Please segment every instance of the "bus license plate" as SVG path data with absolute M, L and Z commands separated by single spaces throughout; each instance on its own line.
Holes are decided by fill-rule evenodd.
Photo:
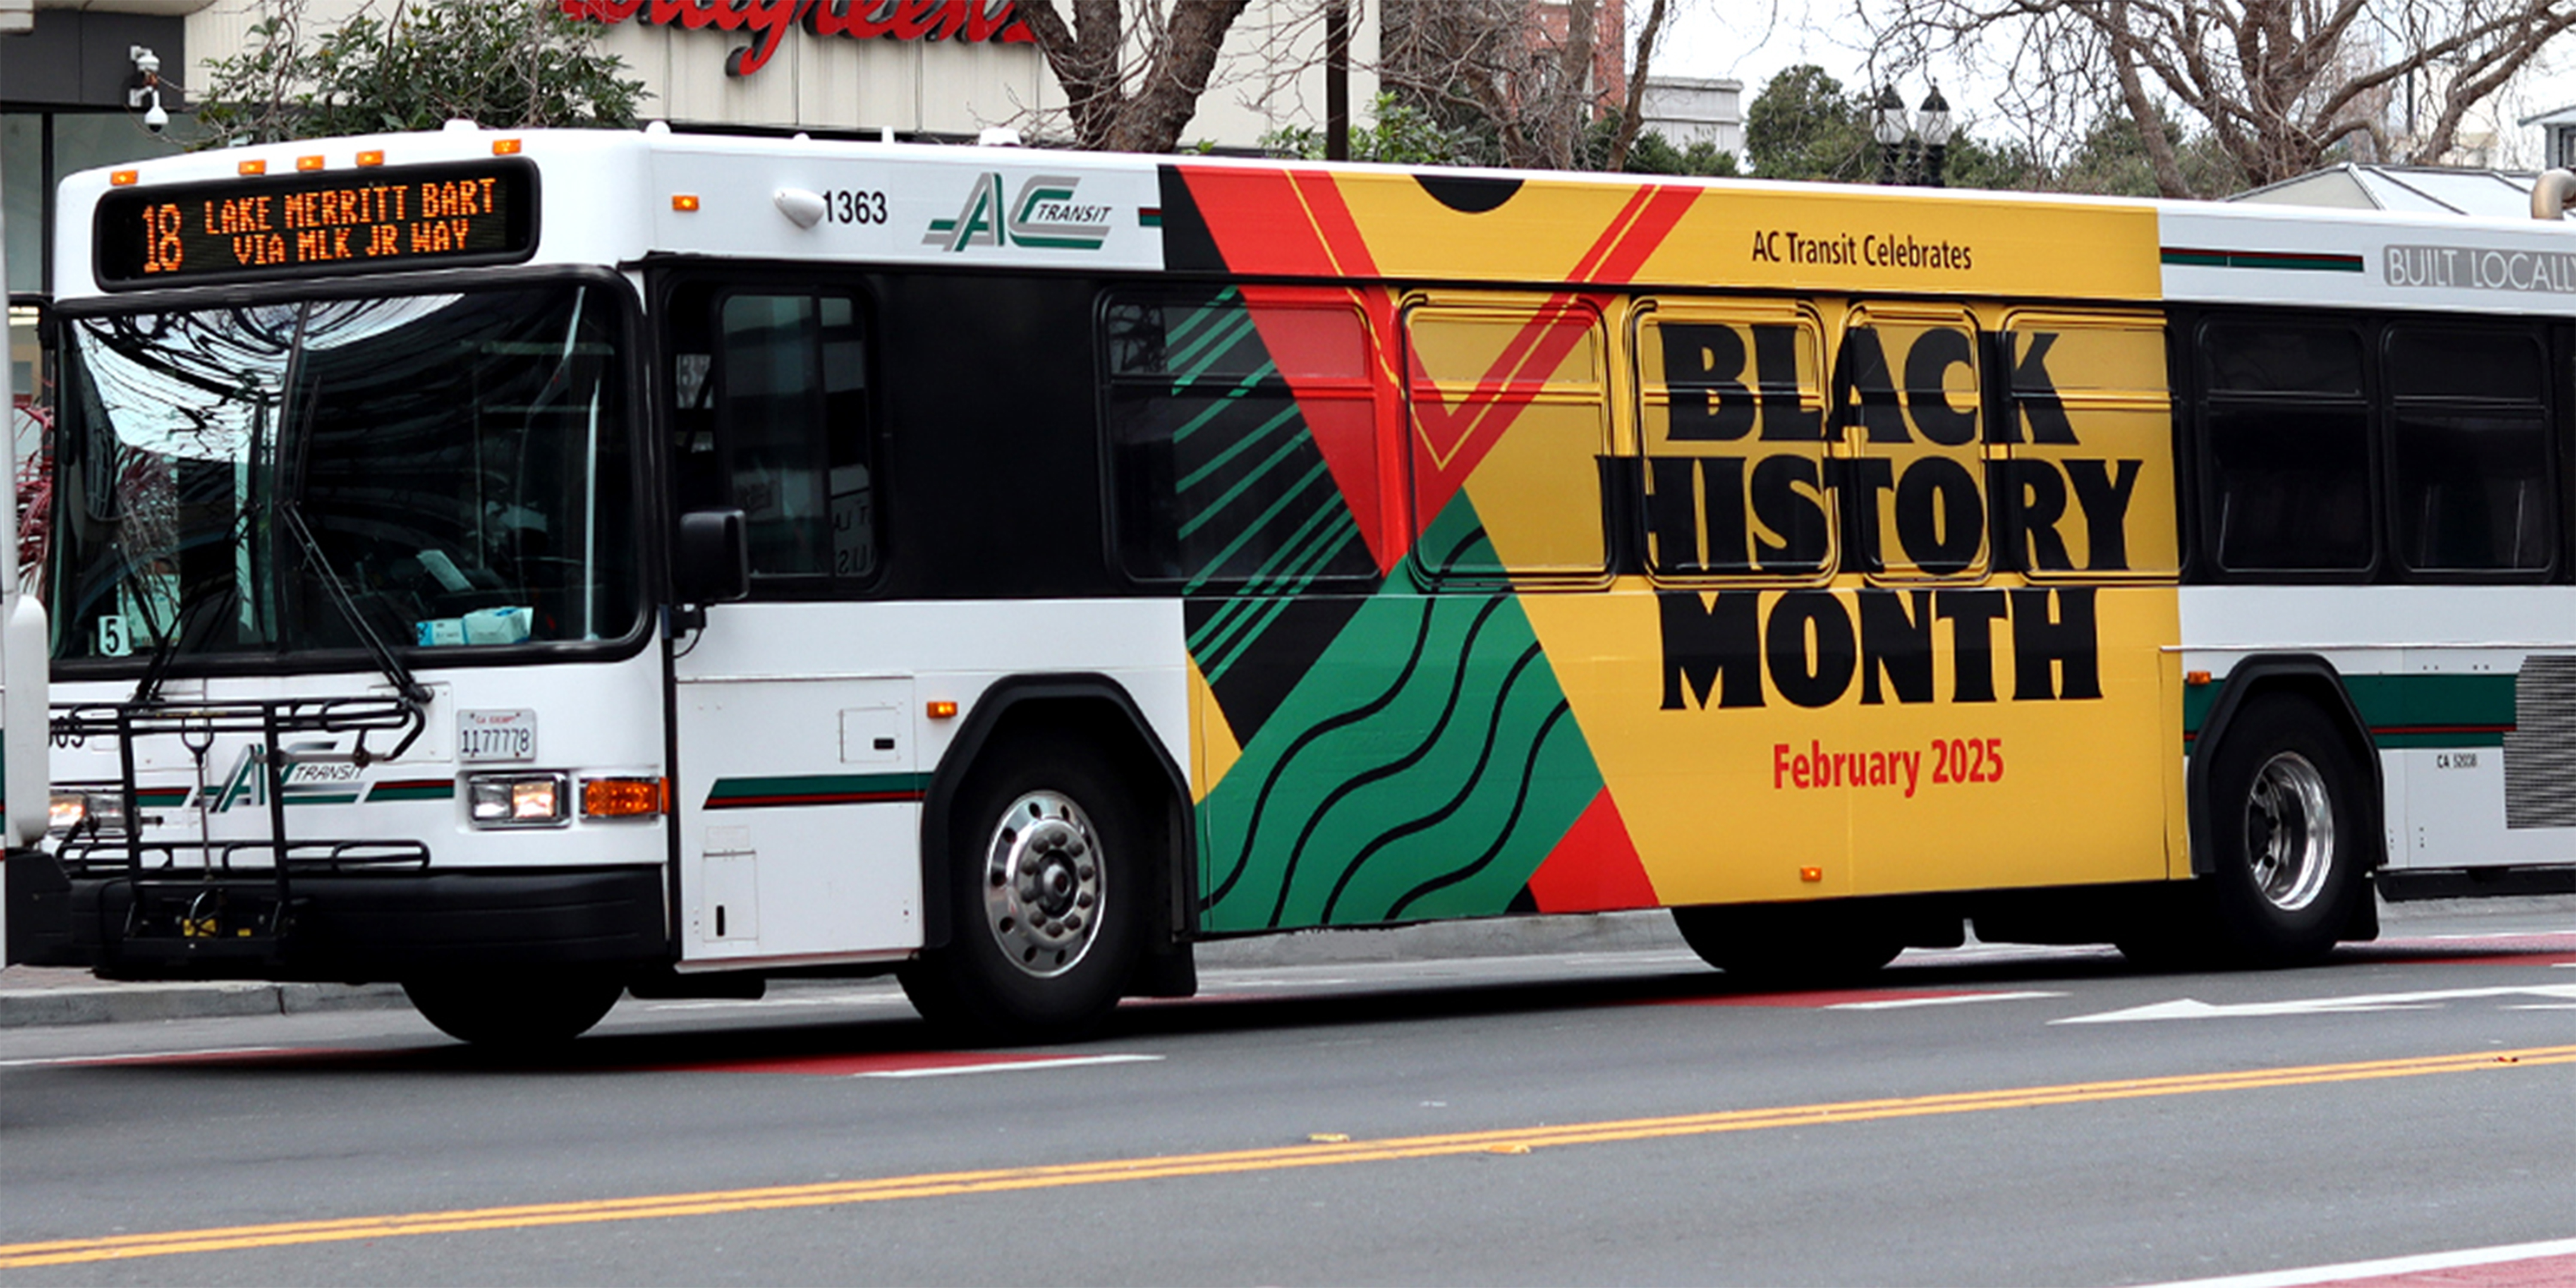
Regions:
M 463 710 L 458 715 L 458 758 L 461 763 L 531 761 L 536 758 L 537 719 L 534 710 Z

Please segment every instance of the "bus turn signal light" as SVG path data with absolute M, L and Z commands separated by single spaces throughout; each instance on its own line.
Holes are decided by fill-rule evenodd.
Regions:
M 958 714 L 958 704 L 951 700 L 934 700 L 927 703 L 926 712 L 930 719 L 950 719 Z
M 666 780 L 659 778 L 612 777 L 587 779 L 582 782 L 581 811 L 587 817 L 648 817 L 663 814 L 667 797 Z
M 2212 674 L 2205 670 L 2192 670 L 2186 672 L 2184 678 L 2186 685 L 2195 687 L 2204 686 L 2212 682 Z
M 1805 866 L 1800 869 L 1800 878 L 1803 882 L 1814 883 L 1823 881 L 1824 872 L 1823 868 L 1819 866 Z
M 700 207 L 700 200 L 696 195 L 688 194 L 674 194 L 671 199 L 671 206 L 674 211 L 684 213 L 697 211 Z

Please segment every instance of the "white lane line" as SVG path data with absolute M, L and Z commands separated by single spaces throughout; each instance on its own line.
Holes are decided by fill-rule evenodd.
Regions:
M 1890 999 L 1830 1004 L 1823 1009 L 1862 1011 L 1871 1011 L 1954 1005 L 1994 1001 L 2039 999 L 2065 997 L 2068 993 L 2061 991 L 2004 991 L 1996 992 L 1948 995 L 1918 998 Z
M 967 1065 L 864 1072 L 851 1076 L 871 1078 L 895 1078 L 904 1079 L 1145 1062 L 1161 1061 L 1166 1057 L 1156 1054 L 1111 1054 L 1105 1055 L 984 1063 Z
M 109 1065 L 157 1062 L 225 1056 L 282 1053 L 308 1049 L 273 1046 L 246 1047 L 101 1055 L 0 1059 L 0 1068 L 82 1065 Z
M 2402 993 L 2336 996 L 2264 1002 L 2215 1004 L 2188 998 L 2051 1021 L 2052 1025 L 2193 1019 L 2294 1016 L 2426 1009 L 2448 1001 L 2523 995 L 2576 1001 L 2576 984 L 2437 990 Z
M 2561 1239 L 2304 1268 L 2171 1282 L 2147 1288 L 2285 1288 L 2418 1273 L 2576 1254 L 2576 1239 Z

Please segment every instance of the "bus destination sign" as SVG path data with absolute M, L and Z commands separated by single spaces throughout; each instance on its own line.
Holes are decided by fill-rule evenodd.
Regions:
M 124 189 L 103 197 L 96 210 L 96 274 L 102 286 L 125 287 L 503 262 L 524 258 L 534 246 L 534 171 L 521 161 L 254 179 L 156 189 Z

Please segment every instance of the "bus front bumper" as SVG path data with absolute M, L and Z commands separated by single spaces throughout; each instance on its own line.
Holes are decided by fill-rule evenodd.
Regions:
M 52 856 L 14 851 L 6 860 L 7 960 L 13 964 L 82 967 L 110 979 L 243 979 L 376 982 L 447 972 L 514 968 L 643 966 L 669 959 L 664 871 L 658 867 L 293 874 L 282 903 L 274 877 L 254 872 L 207 881 L 156 878 L 140 885 L 128 874 L 98 876 L 67 872 Z

